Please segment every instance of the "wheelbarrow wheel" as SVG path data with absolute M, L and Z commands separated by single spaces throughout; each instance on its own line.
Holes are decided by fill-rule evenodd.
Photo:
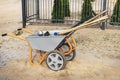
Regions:
M 56 51 L 52 51 L 47 55 L 46 59 L 46 63 L 48 67 L 52 70 L 56 71 L 61 70 L 65 68 L 66 62 L 65 58 L 60 52 Z
M 72 61 L 75 57 L 76 55 L 76 51 L 74 49 L 72 52 L 67 55 L 65 55 L 65 59 L 68 61 Z M 69 49 L 70 49 L 68 44 L 66 43 L 64 43 L 61 47 L 61 48 L 65 53 L 65 51 L 69 51 Z
M 74 59 L 76 55 L 76 51 L 74 50 L 70 53 L 71 54 L 65 55 L 65 59 L 68 61 L 72 61 Z

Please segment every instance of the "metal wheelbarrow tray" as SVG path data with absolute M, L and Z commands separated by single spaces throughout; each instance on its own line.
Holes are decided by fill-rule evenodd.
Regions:
M 31 35 L 27 37 L 26 37 L 30 44 L 33 49 L 45 51 L 49 52 L 56 49 L 60 43 L 64 40 L 66 36 L 41 36 L 35 35 Z

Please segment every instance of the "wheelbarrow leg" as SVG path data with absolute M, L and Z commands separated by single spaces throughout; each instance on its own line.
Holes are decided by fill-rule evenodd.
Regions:
M 39 54 L 41 55 L 39 55 L 40 59 L 39 62 L 35 64 L 33 61 L 33 56 L 32 58 L 33 55 L 32 54 L 33 50 L 31 46 L 30 48 L 30 64 L 34 66 L 35 66 L 39 65 L 43 63 L 44 60 L 45 62 L 46 57 L 48 54 L 48 52 L 46 52 L 42 55 L 41 51 Z
M 43 62 L 43 60 L 44 62 L 48 54 L 48 52 L 45 52 L 45 53 L 41 59 L 39 64 L 42 64 Z
M 31 46 L 30 47 L 30 64 L 33 65 L 34 65 L 32 57 L 32 52 L 33 50 Z

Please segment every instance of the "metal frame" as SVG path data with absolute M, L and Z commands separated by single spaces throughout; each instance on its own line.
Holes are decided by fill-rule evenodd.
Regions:
M 103 30 L 105 30 L 105 26 L 108 26 L 106 24 L 107 20 L 106 22 L 102 22 L 100 28 Z M 107 5 L 106 7 L 107 3 L 107 0 L 104 0 L 103 3 L 103 11 L 107 9 Z M 102 15 L 105 16 L 107 14 L 105 13 Z
M 39 0 L 22 0 L 22 14 L 23 28 L 27 27 L 26 26 L 26 23 L 30 21 L 31 20 L 37 19 L 35 20 L 39 19 Z M 32 1 L 32 2 L 31 3 L 31 1 Z
M 49 6 L 51 10 L 52 9 L 53 1 L 55 0 L 48 0 L 49 2 L 44 1 L 46 0 L 22 0 L 22 15 L 23 27 L 24 29 L 26 27 L 26 23 L 30 23 L 28 22 L 35 23 L 44 23 L 42 24 L 50 23 L 51 19 L 47 17 L 47 16 L 51 14 L 51 11 L 49 10 L 48 9 Z M 93 10 L 97 13 L 101 12 L 102 11 L 106 10 L 110 11 L 108 13 L 111 17 L 113 10 L 114 6 L 116 2 L 115 1 L 113 2 L 109 2 L 112 0 L 95 0 L 95 2 L 92 2 L 93 6 Z M 77 16 L 81 14 L 80 13 L 82 12 L 77 12 L 77 10 L 79 11 L 80 9 L 78 10 L 78 7 L 81 8 L 81 5 L 76 4 L 75 1 L 79 1 L 77 2 L 82 3 L 82 0 L 69 0 L 71 5 L 70 8 L 71 12 L 71 16 L 73 16 L 69 18 L 69 17 L 65 19 L 65 23 L 63 24 L 70 24 L 70 25 L 80 21 L 80 16 Z M 107 25 L 107 23 L 109 23 L 109 19 L 108 22 L 104 22 L 102 24 L 101 29 L 103 29 L 104 30 Z M 47 9 L 44 7 L 45 5 L 47 8 Z M 104 13 L 103 15 L 105 15 Z M 120 24 L 119 22 L 118 24 Z M 98 2 L 99 1 L 101 2 Z M 75 14 L 72 14 L 73 13 Z M 44 15 L 45 14 L 47 15 Z
M 26 12 L 25 9 L 26 11 L 25 7 L 26 8 L 25 4 L 25 0 L 22 0 L 22 16 L 23 28 L 25 28 L 26 24 Z

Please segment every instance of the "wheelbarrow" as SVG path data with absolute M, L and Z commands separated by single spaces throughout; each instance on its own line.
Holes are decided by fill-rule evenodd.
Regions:
M 14 38 L 17 38 L 21 40 L 26 42 L 28 44 L 30 51 L 30 62 L 33 66 L 42 64 L 45 60 L 47 65 L 51 70 L 57 71 L 65 68 L 66 62 L 67 59 L 69 61 L 74 59 L 76 54 L 76 42 L 72 34 L 77 30 L 88 26 L 97 24 L 108 19 L 108 16 L 105 16 L 101 18 L 97 19 L 96 18 L 102 14 L 106 12 L 107 11 L 104 11 L 102 12 L 89 20 L 78 26 L 78 24 L 73 26 L 74 27 L 66 30 L 58 30 L 48 31 L 50 30 L 46 31 L 40 31 L 35 33 L 29 30 L 25 29 L 18 29 L 18 33 L 21 33 L 21 31 L 26 32 L 31 34 L 25 38 L 18 36 L 12 33 L 6 33 L 1 35 L 4 36 L 10 36 Z M 37 51 L 37 54 L 39 54 L 39 58 L 40 60 L 36 63 L 34 63 L 33 50 Z M 97 20 L 94 20 L 95 19 Z M 76 26 L 78 27 L 75 27 Z
M 53 32 L 57 32 L 57 33 L 61 31 L 61 30 L 46 31 L 42 31 L 41 33 L 41 31 L 34 33 L 31 31 L 27 29 L 18 29 L 18 33 L 21 33 L 21 31 L 26 32 L 31 34 L 25 38 L 22 37 L 14 34 L 12 33 L 6 33 L 1 35 L 4 36 L 8 36 L 19 39 L 26 42 L 28 44 L 30 52 L 30 63 L 34 66 L 39 65 L 43 63 L 45 61 L 48 67 L 53 70 L 56 71 L 60 70 L 64 68 L 66 64 L 66 60 L 69 61 L 73 60 L 75 57 L 76 53 L 75 48 L 76 50 L 76 42 L 73 36 L 72 37 L 72 32 L 62 35 L 57 35 L 53 34 Z M 33 49 L 34 50 L 40 55 L 38 55 L 40 60 L 36 63 L 34 63 Z

